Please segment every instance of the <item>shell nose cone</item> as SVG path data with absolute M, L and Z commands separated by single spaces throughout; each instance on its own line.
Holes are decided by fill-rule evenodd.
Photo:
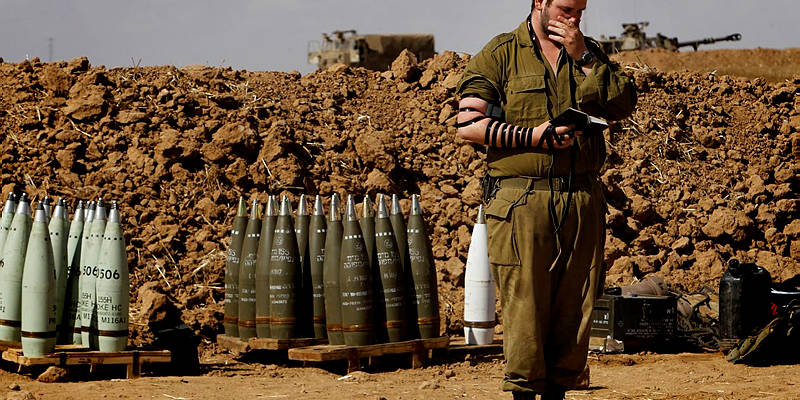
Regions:
M 302 216 L 308 215 L 308 211 L 306 202 L 306 198 L 305 194 L 301 194 L 299 201 L 297 215 L 304 215 Z
M 40 201 L 37 205 L 34 217 L 34 222 L 42 222 L 46 223 L 48 219 L 46 214 L 45 211 L 45 206 L 44 201 Z
M 260 205 L 257 199 L 253 199 L 252 203 L 251 204 L 250 215 L 250 219 L 259 219 L 259 211 Z
M 482 203 L 479 207 L 476 224 L 486 224 L 486 220 L 484 206 Z
M 362 218 L 369 218 L 374 217 L 375 213 L 374 212 L 374 207 L 370 198 L 369 195 L 365 195 L 362 205 Z
M 398 196 L 394 193 L 392 196 L 391 202 L 392 200 L 391 209 L 391 214 L 401 214 L 402 212 L 399 202 Z
M 319 215 L 324 216 L 324 210 L 321 196 L 317 195 L 316 194 L 315 199 L 313 214 L 315 215 Z
M 385 203 L 385 199 L 383 194 L 378 194 L 376 201 L 378 205 L 378 213 L 377 211 L 378 218 L 387 218 L 388 216 L 388 211 Z
M 29 200 L 27 194 L 23 193 L 18 204 L 17 205 L 16 213 L 19 214 L 24 214 L 29 215 L 31 214 L 31 210 Z
M 292 211 L 290 202 L 287 196 L 283 196 L 282 199 L 280 211 L 279 215 L 282 216 L 287 216 L 291 215 Z
M 340 208 L 340 199 L 338 193 L 333 193 L 331 198 L 330 221 L 341 221 Z
M 355 206 L 354 201 L 352 195 L 348 195 L 346 207 L 346 219 L 349 221 L 357 221 L 358 218 L 357 218 L 355 210 Z
M 415 194 L 416 195 L 412 195 L 411 215 L 420 215 L 422 212 L 421 207 L 419 201 L 419 196 Z
M 276 216 L 278 211 L 278 207 L 277 200 L 275 195 L 270 195 L 267 202 L 266 215 L 269 216 Z
M 62 198 L 57 201 L 52 215 L 53 219 L 65 219 L 66 217 L 66 207 L 65 202 Z
M 108 217 L 108 222 L 111 223 L 119 223 L 120 221 L 120 214 L 118 205 L 117 201 L 113 201 L 111 206 Z
M 97 202 L 94 213 L 94 220 L 107 220 L 106 205 L 102 198 L 100 198 Z
M 236 216 L 239 217 L 243 217 L 246 215 L 247 209 L 246 202 L 243 196 L 240 196 L 237 208 L 237 212 Z

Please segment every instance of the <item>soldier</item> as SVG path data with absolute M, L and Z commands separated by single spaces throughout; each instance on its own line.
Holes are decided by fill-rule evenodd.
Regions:
M 488 172 L 484 182 L 490 263 L 500 293 L 503 312 L 505 371 L 503 390 L 513 392 L 514 399 L 534 399 L 537 392 L 544 399 L 564 399 L 565 390 L 572 388 L 586 364 L 593 301 L 601 286 L 604 240 L 604 196 L 597 176 L 606 156 L 602 134 L 588 135 L 573 130 L 573 126 L 554 127 L 548 122 L 567 108 L 576 108 L 593 116 L 613 120 L 625 118 L 631 114 L 636 102 L 635 86 L 603 53 L 596 41 L 583 37 L 578 24 L 588 0 L 533 0 L 531 14 L 512 32 L 498 35 L 470 60 L 458 85 L 460 97 L 457 135 L 463 139 L 487 145 Z

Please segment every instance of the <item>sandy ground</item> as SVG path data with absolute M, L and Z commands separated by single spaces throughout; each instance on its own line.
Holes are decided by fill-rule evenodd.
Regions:
M 12 399 L 29 392 L 41 399 L 95 399 L 118 398 L 179 399 L 359 399 L 510 399 L 510 395 L 499 391 L 503 362 L 499 355 L 455 355 L 433 361 L 423 369 L 393 369 L 402 362 L 380 367 L 367 367 L 367 371 L 342 376 L 343 365 L 333 363 L 323 368 L 279 361 L 271 365 L 268 357 L 256 362 L 238 362 L 228 355 L 218 355 L 203 360 L 203 375 L 187 377 L 144 377 L 140 379 L 59 383 L 40 383 L 26 375 L 8 372 L 8 367 L 0 373 L 0 393 Z M 590 355 L 591 381 L 589 390 L 567 392 L 567 399 L 725 399 L 800 399 L 800 369 L 796 366 L 749 367 L 728 363 L 720 353 L 688 354 Z M 21 390 L 17 393 L 10 389 L 17 384 Z

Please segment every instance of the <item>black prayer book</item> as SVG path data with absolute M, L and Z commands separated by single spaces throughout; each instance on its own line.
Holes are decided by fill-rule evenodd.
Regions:
M 602 119 L 591 116 L 574 108 L 569 108 L 551 120 L 550 123 L 555 126 L 575 125 L 574 130 L 583 132 L 583 135 L 589 135 L 602 134 L 603 131 L 608 128 L 608 123 Z

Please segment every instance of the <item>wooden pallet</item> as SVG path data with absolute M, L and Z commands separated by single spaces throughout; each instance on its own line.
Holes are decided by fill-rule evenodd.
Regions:
M 451 340 L 448 351 L 456 353 L 469 353 L 478 352 L 488 354 L 503 353 L 503 339 L 502 335 L 494 335 L 492 343 L 484 345 L 468 344 L 463 336 Z
M 330 345 L 322 345 L 296 348 L 288 350 L 288 359 L 307 362 L 319 362 L 341 360 L 348 360 L 348 373 L 361 369 L 360 359 L 392 354 L 410 354 L 412 358 L 412 368 L 421 368 L 430 351 L 437 349 L 447 349 L 449 345 L 449 337 L 439 337 L 430 339 L 421 339 L 399 342 L 386 343 L 362 346 Z
M 234 353 L 241 354 L 247 353 L 256 350 L 286 350 L 299 347 L 303 347 L 317 345 L 327 343 L 327 339 L 304 338 L 288 339 L 258 338 L 251 338 L 245 341 L 237 337 L 234 337 L 223 334 L 217 335 L 217 343 L 222 347 Z
M 167 350 L 154 350 L 150 351 L 140 350 L 133 350 L 117 352 L 107 352 L 91 351 L 76 345 L 56 346 L 55 352 L 41 357 L 26 357 L 20 348 L 9 348 L 2 353 L 2 359 L 17 364 L 19 368 L 35 366 L 58 366 L 64 368 L 77 365 L 88 365 L 93 368 L 98 365 L 125 365 L 127 369 L 127 379 L 138 378 L 141 374 L 141 366 L 146 363 L 167 363 L 171 361 L 171 353 Z

